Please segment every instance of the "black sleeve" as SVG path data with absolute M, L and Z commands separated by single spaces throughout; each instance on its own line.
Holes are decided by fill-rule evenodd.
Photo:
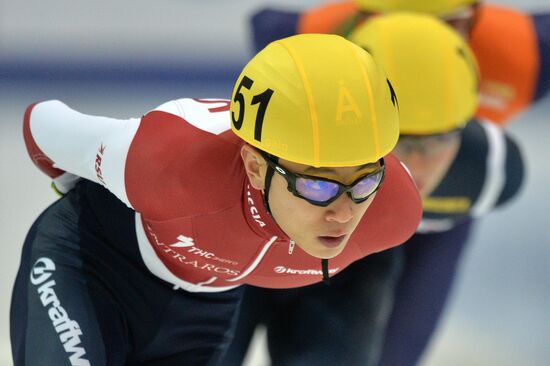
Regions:
M 252 42 L 253 40 L 254 53 L 259 51 L 273 41 L 297 34 L 297 26 L 300 15 L 298 12 L 284 11 L 271 9 L 267 9 L 263 9 L 253 14 L 251 20 Z
M 533 22 L 535 27 L 540 60 L 540 67 L 537 85 L 534 97 L 534 100 L 538 100 L 547 94 L 550 87 L 550 13 L 533 14 Z
M 505 135 L 506 151 L 505 174 L 505 184 L 496 204 L 497 207 L 505 203 L 518 194 L 523 182 L 525 173 L 524 170 L 524 165 L 520 150 L 517 144 L 507 135 Z

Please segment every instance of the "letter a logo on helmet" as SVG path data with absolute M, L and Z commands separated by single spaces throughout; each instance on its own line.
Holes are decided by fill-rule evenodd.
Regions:
M 340 36 L 315 34 L 303 34 L 273 42 L 256 55 L 244 68 L 235 85 L 230 106 L 233 131 L 246 142 L 268 153 L 293 162 L 314 166 L 333 167 L 355 166 L 376 161 L 391 151 L 397 142 L 399 131 L 398 108 L 385 73 L 366 51 Z

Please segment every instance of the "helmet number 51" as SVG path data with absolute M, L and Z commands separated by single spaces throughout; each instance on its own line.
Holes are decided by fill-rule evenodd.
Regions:
M 251 105 L 259 104 L 255 120 L 254 135 L 254 139 L 261 142 L 262 128 L 267 106 L 274 91 L 268 88 L 263 92 L 252 97 Z M 245 116 L 245 101 L 244 96 L 241 91 L 242 86 L 243 87 L 249 90 L 253 86 L 254 81 L 246 76 L 243 76 L 238 86 L 233 99 L 234 102 L 239 104 L 239 111 L 236 119 L 234 111 L 231 115 L 233 124 L 236 130 L 240 130 L 242 126 Z

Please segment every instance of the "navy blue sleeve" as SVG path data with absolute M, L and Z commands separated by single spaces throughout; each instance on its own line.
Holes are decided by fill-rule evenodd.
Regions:
M 505 203 L 518 194 L 523 182 L 525 173 L 523 160 L 518 145 L 507 135 L 505 135 L 506 149 L 505 178 L 506 179 L 505 184 L 496 204 L 497 207 Z
M 279 39 L 294 35 L 297 33 L 297 26 L 300 15 L 298 12 L 284 11 L 276 10 L 267 8 L 254 13 L 251 19 L 252 37 L 254 49 L 254 53 L 258 52 L 271 42 Z
M 538 100 L 547 94 L 550 87 L 550 13 L 533 14 L 533 20 L 536 32 L 540 59 L 540 69 L 538 77 L 538 81 L 534 97 L 534 100 Z

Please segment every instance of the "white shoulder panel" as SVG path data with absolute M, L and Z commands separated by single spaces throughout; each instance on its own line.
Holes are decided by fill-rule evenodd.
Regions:
M 74 175 L 99 183 L 105 186 L 127 205 L 131 207 L 126 194 L 124 176 L 125 163 L 129 147 L 139 125 L 140 119 L 128 119 L 124 120 L 83 114 L 76 111 L 59 101 L 54 100 L 40 103 L 33 109 L 30 121 L 30 127 L 32 135 L 40 149 L 51 159 L 55 162 L 54 166 Z
M 487 138 L 488 144 L 487 165 L 485 181 L 478 199 L 472 208 L 472 215 L 478 217 L 490 211 L 496 204 L 505 184 L 506 143 L 503 131 L 493 123 L 483 121 L 479 123 L 483 128 Z
M 181 117 L 190 124 L 202 130 L 215 134 L 219 134 L 226 131 L 230 128 L 229 104 L 229 100 L 219 99 L 195 99 L 185 98 L 167 102 L 156 108 L 155 111 L 161 111 Z

